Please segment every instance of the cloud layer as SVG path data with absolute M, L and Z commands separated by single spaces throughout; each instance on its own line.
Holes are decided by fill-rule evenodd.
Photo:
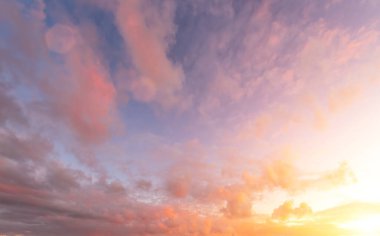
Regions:
M 368 1 L 331 1 L 294 3 L 279 1 L 171 1 L 157 2 L 148 0 L 34 1 L 0 1 L 0 235 L 86 235 L 90 236 L 111 235 L 204 235 L 350 235 L 350 230 L 338 226 L 360 215 L 380 213 L 377 204 L 365 202 L 370 195 L 375 199 L 379 196 L 372 185 L 378 178 L 376 156 L 380 152 L 378 140 L 380 109 L 376 102 L 378 98 L 380 54 L 378 12 L 380 4 Z

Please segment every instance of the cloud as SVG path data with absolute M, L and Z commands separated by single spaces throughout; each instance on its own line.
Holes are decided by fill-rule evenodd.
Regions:
M 298 171 L 292 162 L 288 160 L 280 158 L 281 159 L 276 159 L 264 166 L 260 179 L 262 184 L 270 188 L 274 188 L 279 187 L 287 190 L 298 189 L 298 175 L 299 175 Z M 285 155 L 289 155 L 286 152 Z
M 334 111 L 339 111 L 351 105 L 360 95 L 363 89 L 359 86 L 355 86 L 351 85 L 353 86 L 346 86 L 342 88 L 336 89 L 336 91 L 332 92 L 328 98 L 328 102 L 329 110 Z
M 189 190 L 190 186 L 189 187 L 189 182 L 186 178 L 182 178 L 178 177 L 174 179 L 168 181 L 167 185 L 167 189 L 168 193 L 175 197 L 179 198 L 183 198 L 187 196 L 189 194 Z
M 244 192 L 237 192 L 232 194 L 232 196 L 227 199 L 226 207 L 222 209 L 222 211 L 225 215 L 225 216 L 233 218 L 239 218 L 250 217 L 252 213 L 251 211 L 252 205 L 252 201 L 250 197 Z
M 8 123 L 25 124 L 28 122 L 22 109 L 20 105 L 15 99 L 13 96 L 9 95 L 6 91 L 8 86 L 4 85 L 5 84 L 0 83 L 0 124 L 4 125 Z
M 35 160 L 33 165 L 23 162 L 17 164 L 5 158 L 1 164 L 0 173 L 0 195 L 4 217 L 8 219 L 5 223 L 4 233 L 21 233 L 23 228 L 39 235 L 48 235 L 52 232 L 56 232 L 59 236 L 61 231 L 73 235 L 93 235 L 95 232 L 102 235 L 106 234 L 117 235 L 177 235 L 230 235 L 233 231 L 236 235 L 245 232 L 262 232 L 262 235 L 273 235 L 269 232 L 299 232 L 296 229 L 273 225 L 252 223 L 256 227 L 246 226 L 244 230 L 234 223 L 235 220 L 250 219 L 255 215 L 250 211 L 255 201 L 253 196 L 264 189 L 264 187 L 252 189 L 250 185 L 226 185 L 219 186 L 220 192 L 217 198 L 225 200 L 225 206 L 221 211 L 225 217 L 217 214 L 213 216 L 208 214 L 203 215 L 192 207 L 188 210 L 184 209 L 184 197 L 196 199 L 194 185 L 190 185 L 184 195 L 181 190 L 179 195 L 173 197 L 182 199 L 181 205 L 174 204 L 171 197 L 168 202 L 160 202 L 156 204 L 142 203 L 133 198 L 129 193 L 135 193 L 136 189 L 126 189 L 120 182 L 101 177 L 95 180 L 84 173 L 56 162 Z M 300 217 L 309 213 L 307 205 L 302 204 L 298 207 L 291 208 L 293 214 Z M 181 158 L 194 158 L 188 154 L 190 150 L 197 150 L 198 145 L 194 141 L 183 145 L 185 155 Z M 282 187 L 288 186 L 273 182 L 270 177 L 266 186 L 271 189 L 275 183 Z M 191 178 L 197 184 L 204 178 L 200 175 L 196 175 Z M 35 227 L 29 226 L 37 224 L 41 219 L 48 227 Z M 15 172 L 22 171 L 26 173 L 25 178 L 17 180 L 20 176 Z M 190 171 L 192 167 L 184 165 L 190 168 L 178 169 L 179 173 Z M 8 224 L 8 221 L 18 222 L 17 226 L 12 223 Z M 153 194 L 156 190 L 147 189 Z M 208 206 L 201 204 L 201 209 Z M 277 162 L 274 166 L 281 165 Z
M 169 160 L 177 160 L 163 173 L 168 173 L 160 177 L 164 179 L 164 185 L 158 189 L 168 195 L 168 201 L 177 199 L 183 201 L 183 204 L 198 204 L 203 207 L 210 206 L 219 207 L 221 213 L 228 218 L 240 218 L 251 217 L 256 205 L 265 193 L 275 191 L 281 191 L 292 194 L 297 194 L 305 192 L 314 191 L 322 188 L 327 190 L 338 188 L 342 186 L 354 183 L 355 175 L 347 163 L 341 164 L 338 168 L 327 171 L 323 171 L 316 173 L 310 173 L 302 171 L 296 164 L 298 155 L 292 148 L 284 148 L 274 152 L 267 156 L 261 161 L 253 162 L 249 171 L 238 172 L 230 176 L 218 175 L 214 175 L 215 170 L 213 165 L 208 164 L 214 159 L 204 158 L 209 155 L 207 152 L 200 155 L 197 152 L 197 145 L 187 143 L 179 146 L 170 151 L 160 152 L 161 162 Z M 200 150 L 205 150 L 201 145 Z M 235 166 L 241 163 L 234 163 Z M 237 173 L 241 173 L 240 177 Z
M 347 161 L 336 168 L 313 172 L 302 168 L 297 161 L 306 162 L 309 157 L 288 148 L 278 150 L 278 146 L 302 139 L 307 130 L 300 127 L 286 134 L 285 127 L 291 122 L 309 122 L 322 129 L 327 127 L 330 113 L 346 108 L 365 92 L 363 84 L 353 80 L 374 70 L 376 63 L 368 63 L 377 52 L 378 33 L 373 24 L 365 24 L 359 29 L 330 25 L 319 4 L 307 3 L 286 5 L 280 1 L 247 2 L 229 1 L 222 2 L 101 1 L 96 0 L 83 2 L 0 1 L 0 234 L 51 235 L 110 235 L 114 236 L 179 235 L 215 236 L 242 235 L 344 235 L 344 231 L 326 223 L 335 213 L 314 213 L 306 202 L 295 205 L 289 200 L 274 210 L 272 215 L 261 216 L 256 211 L 258 204 L 277 192 L 294 196 L 319 190 L 330 190 L 357 181 Z M 149 111 L 158 107 L 165 112 L 165 118 Z M 131 130 L 120 137 L 122 122 Z M 304 217 L 321 216 L 312 222 L 303 222 Z M 174 118 L 174 109 L 181 109 L 186 113 Z M 115 44 L 120 52 L 107 51 Z M 303 101 L 305 94 L 310 94 L 311 101 Z M 303 139 L 299 146 L 310 148 Z M 350 68 L 355 68 L 353 77 L 349 77 Z M 285 224 L 294 219 L 299 225 Z M 136 101 L 125 104 L 125 97 Z M 235 136 L 230 141 L 230 129 Z M 337 210 L 339 215 L 345 210 Z
M 70 51 L 75 45 L 77 43 L 78 37 L 77 33 L 74 28 L 66 25 L 61 24 L 57 24 L 50 28 L 45 35 L 46 42 L 49 49 L 56 52 L 61 53 L 66 53 Z
M 353 171 L 347 162 L 343 162 L 339 164 L 339 165 L 337 169 L 328 172 L 324 174 L 318 179 L 316 180 L 316 184 L 322 187 L 329 188 L 347 184 L 351 184 L 356 182 L 357 181 L 355 173 Z
M 12 84 L 22 81 L 30 85 L 36 81 L 37 73 L 38 68 L 34 66 L 37 61 L 42 59 L 46 51 L 44 45 L 43 32 L 44 28 L 43 19 L 34 9 L 26 10 L 25 9 L 23 4 L 18 2 L 1 2 L 0 18 L 3 26 L 12 30 L 7 33 L 2 32 L 4 36 L 1 41 L 2 45 L 0 48 L 0 65 L 2 77 L 6 74 L 12 75 Z M 16 50 L 19 53 L 15 53 Z
M 148 190 L 150 190 L 152 187 L 152 183 L 150 181 L 141 179 L 142 180 L 138 180 L 136 183 L 136 185 L 137 189 Z
M 30 137 L 21 137 L 10 131 L 0 131 L 0 149 L 1 149 L 0 153 L 1 157 L 6 158 L 16 161 L 32 161 L 41 160 L 45 159 L 52 149 L 51 144 L 46 140 L 38 135 L 34 135 Z
M 266 114 L 259 114 L 252 122 L 251 120 L 246 123 L 240 128 L 239 129 L 237 136 L 239 141 L 246 141 L 258 139 L 263 138 L 268 132 L 268 130 L 272 121 L 272 117 L 270 115 Z
M 282 152 L 275 152 L 276 158 L 264 164 L 259 175 L 252 175 L 246 172 L 243 176 L 243 179 L 247 185 L 254 189 L 260 190 L 265 189 L 282 189 L 289 192 L 297 192 L 321 188 L 330 189 L 345 185 L 354 183 L 356 180 L 355 174 L 347 162 L 342 162 L 336 169 L 318 173 L 312 177 L 306 177 L 308 173 L 303 173 L 295 164 L 294 155 L 296 155 L 289 150 L 285 148 Z
M 273 211 L 272 216 L 273 219 L 277 219 L 280 220 L 285 221 L 291 218 L 295 218 L 298 219 L 309 216 L 312 214 L 312 210 L 310 206 L 306 203 L 300 203 L 298 207 L 293 205 L 293 201 L 286 201 L 281 205 Z
M 206 161 L 205 147 L 197 140 L 192 139 L 176 145 L 161 143 L 154 151 L 155 157 L 159 159 L 163 169 L 158 176 L 162 180 L 163 184 L 160 188 L 168 195 L 175 198 L 180 198 L 203 199 L 208 192 L 207 185 L 212 182 L 212 176 L 210 174 L 213 169 L 212 165 Z
M 2 7 L 4 23 L 13 29 L 7 35 L 5 43 L 6 47 L 1 47 L 3 59 L 1 65 L 4 73 L 11 78 L 12 89 L 29 89 L 27 95 L 29 99 L 22 101 L 35 109 L 28 110 L 28 115 L 38 116 L 40 120 L 44 116 L 44 120 L 54 120 L 67 127 L 82 143 L 98 143 L 106 138 L 109 134 L 112 126 L 117 123 L 116 104 L 115 98 L 116 94 L 114 86 L 110 79 L 108 69 L 103 63 L 100 55 L 89 45 L 83 39 L 84 28 L 78 29 L 75 25 L 58 23 L 49 28 L 45 25 L 44 18 L 38 17 L 33 9 L 26 9 L 24 5 L 15 2 L 13 3 L 2 3 Z M 14 115 L 17 121 L 16 113 L 21 114 L 14 105 L 13 108 L 9 107 L 9 115 Z M 49 54 L 49 49 L 53 52 L 59 52 L 60 56 Z M 17 50 L 17 55 L 13 52 Z M 55 128 L 59 127 L 56 123 Z
M 115 98 L 116 94 L 114 86 L 110 80 L 108 72 L 97 54 L 83 42 L 78 42 L 77 47 L 73 48 L 65 55 L 65 65 L 64 69 L 59 76 L 58 80 L 49 80 L 44 87 L 45 91 L 51 98 L 51 107 L 56 114 L 56 116 L 65 122 L 71 127 L 78 139 L 86 143 L 96 143 L 105 139 L 110 133 L 112 125 L 116 122 L 116 103 Z M 67 26 L 59 25 L 55 27 L 63 27 L 75 31 Z M 56 33 L 54 32 L 48 31 L 48 33 Z
M 181 90 L 184 77 L 183 71 L 180 66 L 174 64 L 167 56 L 168 44 L 165 40 L 171 37 L 176 32 L 173 24 L 174 10 L 173 2 L 167 2 L 157 5 L 132 0 L 134 1 L 121 1 L 116 13 L 117 24 L 124 39 L 129 52 L 130 52 L 134 65 L 139 75 L 130 83 L 130 89 L 133 96 L 136 100 L 144 102 L 155 103 L 166 109 L 181 105 L 180 98 L 178 92 Z

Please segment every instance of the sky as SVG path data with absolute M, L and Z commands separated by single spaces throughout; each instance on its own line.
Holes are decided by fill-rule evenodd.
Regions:
M 229 236 L 338 235 L 367 236 L 380 235 L 380 192 L 378 185 L 380 178 L 380 0 L 251 0 L 166 0 L 0 0 L 0 236 L 7 236 L 151 236 Z

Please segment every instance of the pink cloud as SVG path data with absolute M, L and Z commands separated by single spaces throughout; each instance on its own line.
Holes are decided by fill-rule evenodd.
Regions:
M 252 121 L 250 121 L 245 124 L 240 128 L 238 133 L 237 136 L 240 141 L 254 140 L 257 139 L 264 138 L 266 134 L 267 134 L 271 124 L 273 121 L 271 115 L 267 114 L 260 114 Z
M 0 124 L 8 123 L 27 124 L 27 120 L 21 106 L 16 100 L 16 99 L 7 92 L 8 89 L 7 86 L 0 83 Z
M 140 75 L 131 84 L 130 90 L 134 98 L 139 101 L 156 103 L 165 108 L 171 108 L 180 105 L 180 98 L 178 93 L 182 86 L 182 81 L 184 76 L 181 68 L 171 62 L 167 56 L 167 45 L 162 39 L 173 33 L 173 28 L 166 26 L 172 24 L 169 20 L 164 21 L 166 16 L 169 19 L 173 17 L 173 9 L 170 2 L 163 3 L 165 9 L 160 13 L 155 13 L 156 18 L 152 19 L 152 25 L 147 25 L 146 22 L 150 14 L 155 12 L 153 5 L 144 11 L 142 7 L 143 2 L 134 1 L 122 1 L 116 13 L 117 23 L 132 57 L 135 66 Z M 160 14 L 162 14 L 162 18 L 159 18 Z
M 102 64 L 100 56 L 95 52 L 91 46 L 84 42 L 82 34 L 87 26 L 80 29 L 69 24 L 57 24 L 50 28 L 46 28 L 42 14 L 44 9 L 44 4 L 37 4 L 36 9 L 31 10 L 25 9 L 23 5 L 15 2 L 2 3 L 1 12 L 1 18 L 14 29 L 7 40 L 7 48 L 1 48 L 2 64 L 14 79 L 12 85 L 16 86 L 26 86 L 32 93 L 30 101 L 26 101 L 26 108 L 33 107 L 33 109 L 25 109 L 28 115 L 32 116 L 31 120 L 36 117 L 45 123 L 53 122 L 51 129 L 56 131 L 62 125 L 70 132 L 80 140 L 86 143 L 94 143 L 104 140 L 109 134 L 117 119 L 116 109 L 116 91 L 109 77 L 108 68 Z M 49 57 L 48 49 L 61 54 L 62 58 L 61 64 L 57 63 Z M 15 108 L 9 108 L 9 114 L 13 113 L 17 121 Z M 11 51 L 18 51 L 17 55 Z M 45 125 L 40 122 L 40 126 Z M 60 135 L 57 139 L 62 138 Z M 46 111 L 50 109 L 50 113 Z
M 226 217 L 237 218 L 239 218 L 250 217 L 252 213 L 251 211 L 252 205 L 252 200 L 250 196 L 245 192 L 237 192 L 230 194 L 233 196 L 228 197 L 226 203 L 226 207 L 222 209 L 222 211 Z
M 168 181 L 167 186 L 167 191 L 173 196 L 178 198 L 182 198 L 186 197 L 189 193 L 190 188 L 190 184 L 186 177 L 177 177 L 170 180 Z
M 138 158 L 130 157 L 123 151 L 106 151 L 100 155 L 97 147 L 109 138 L 118 121 L 117 110 L 118 90 L 111 79 L 111 74 L 95 47 L 99 41 L 92 25 L 57 24 L 46 31 L 42 26 L 43 12 L 40 8 L 33 18 L 23 18 L 22 8 L 16 3 L 1 3 L 0 20 L 6 18 L 16 26 L 11 46 L 22 56 L 12 56 L 12 50 L 1 48 L 0 59 L 6 58 L 6 68 L 30 76 L 30 81 L 43 92 L 29 109 L 27 101 L 22 107 L 6 88 L 0 87 L 0 125 L 6 124 L 0 131 L 0 227 L 7 235 L 27 231 L 37 235 L 111 235 L 115 236 L 178 235 L 303 235 L 316 235 L 317 229 L 290 227 L 270 222 L 256 223 L 255 202 L 269 192 L 277 190 L 293 194 L 300 191 L 335 188 L 355 181 L 355 175 L 346 162 L 329 171 L 316 173 L 311 177 L 296 165 L 293 152 L 287 149 L 262 156 L 254 152 L 247 156 L 230 146 L 221 148 L 207 133 L 208 129 L 199 131 L 198 127 L 188 126 L 204 141 L 194 140 L 183 143 L 178 140 L 158 144 L 160 150 Z M 283 102 L 285 112 L 271 111 L 273 103 L 255 106 L 254 116 L 238 133 L 240 140 L 255 141 L 272 135 L 283 120 L 295 117 L 292 98 L 296 99 L 299 88 L 310 90 L 326 85 L 324 79 L 299 85 L 300 77 L 304 80 L 322 75 L 330 70 L 356 61 L 374 40 L 373 33 L 356 38 L 341 31 L 322 32 L 302 35 L 306 41 L 293 68 L 277 68 L 277 53 L 290 30 L 279 22 L 271 23 L 270 1 L 265 1 L 251 17 L 247 18 L 248 25 L 243 25 L 242 30 L 257 29 L 257 33 L 246 37 L 240 35 L 245 52 L 230 61 L 216 53 L 218 76 L 206 89 L 205 103 L 200 102 L 199 112 L 219 109 L 230 111 L 225 105 L 230 102 L 235 106 L 249 96 L 272 100 L 271 93 L 256 94 L 259 85 L 266 80 L 274 93 L 284 90 L 289 97 L 274 104 L 280 107 Z M 164 109 L 183 106 L 183 69 L 171 61 L 168 55 L 169 44 L 173 43 L 175 10 L 172 2 L 159 3 L 160 7 L 141 1 L 121 1 L 118 9 L 115 2 L 93 1 L 95 5 L 116 13 L 115 20 L 121 32 L 135 67 L 134 72 L 126 75 L 128 79 L 123 90 L 129 91 L 135 100 L 159 105 Z M 131 160 L 125 183 L 117 179 L 119 172 L 107 174 L 108 161 L 102 170 L 73 169 L 57 160 L 61 158 L 71 164 L 71 154 L 78 155 L 90 153 L 88 163 L 96 161 L 96 154 L 114 160 L 116 154 L 124 160 Z M 350 104 L 360 93 L 360 87 L 346 87 L 340 84 L 329 93 L 327 104 L 329 110 L 338 110 Z M 301 218 L 312 213 L 311 209 L 305 202 L 296 207 L 290 202 L 286 202 L 273 211 L 273 218 L 283 220 L 293 217 Z M 327 119 L 323 104 L 310 102 L 311 116 L 321 127 Z M 236 39 L 236 31 L 222 39 L 216 36 L 215 41 L 224 41 L 217 46 L 236 48 L 226 42 Z M 33 124 L 17 133 L 19 126 L 8 128 L 8 124 L 23 123 L 27 116 Z M 145 170 L 138 174 L 133 162 L 142 161 Z M 316 68 L 303 68 L 302 59 L 309 59 L 308 64 L 317 63 Z M 54 51 L 60 62 L 56 63 L 45 51 Z M 42 57 L 44 73 L 35 69 Z M 227 130 L 231 127 L 215 122 L 217 129 Z M 245 111 L 238 114 L 228 115 L 227 119 L 245 115 Z M 120 146 L 134 149 L 128 140 Z M 236 18 L 231 7 L 228 12 L 230 18 Z M 66 131 L 75 137 L 66 139 Z M 147 142 L 143 142 L 143 149 L 149 149 Z M 50 138 L 55 137 L 50 144 L 44 137 Z M 225 164 L 227 172 L 221 173 Z M 73 161 L 73 166 L 82 166 Z M 241 77 L 240 70 L 247 78 Z M 261 72 L 253 71 L 253 66 Z
M 362 91 L 361 87 L 357 85 L 347 85 L 347 86 L 340 88 L 335 89 L 335 91 L 331 92 L 330 96 L 328 98 L 328 102 L 329 110 L 334 111 L 339 111 L 350 106 L 360 95 Z
M 48 81 L 44 88 L 51 99 L 51 103 L 59 117 L 66 122 L 72 129 L 77 137 L 81 140 L 88 143 L 95 143 L 100 141 L 107 137 L 111 130 L 112 126 L 116 121 L 116 91 L 113 84 L 110 80 L 108 73 L 97 54 L 90 48 L 85 45 L 78 36 L 70 35 L 77 30 L 70 26 L 57 25 L 46 33 L 49 45 L 60 52 L 65 52 L 65 64 L 64 70 L 58 72 L 58 79 Z M 61 38 L 62 31 L 69 32 L 68 41 Z M 71 39 L 76 36 L 78 39 Z
M 46 42 L 49 49 L 56 52 L 61 53 L 66 53 L 68 52 L 74 47 L 78 40 L 78 33 L 74 30 L 76 29 L 67 25 L 59 24 L 57 24 L 50 28 L 45 35 Z

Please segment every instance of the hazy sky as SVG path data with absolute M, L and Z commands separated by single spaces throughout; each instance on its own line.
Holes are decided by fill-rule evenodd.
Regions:
M 44 0 L 1 0 L 0 5 L 0 235 L 65 236 L 158 236 L 347 235 L 380 235 L 380 192 L 379 187 L 380 171 L 380 1 L 374 0 L 209 0 Z

